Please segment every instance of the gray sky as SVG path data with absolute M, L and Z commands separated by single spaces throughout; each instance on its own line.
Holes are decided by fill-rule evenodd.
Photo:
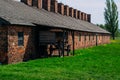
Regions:
M 92 18 L 91 16 L 92 23 L 97 24 L 104 24 L 104 16 L 103 12 L 104 14 L 105 2 L 107 0 L 88 0 L 90 1 L 86 0 L 58 0 L 58 2 L 61 2 L 65 4 L 69 5 L 69 6 L 79 10 L 85 12 L 89 14 L 91 14 Z M 119 22 L 120 20 L 120 0 L 114 0 L 116 3 L 118 7 L 119 15 Z M 15 1 L 19 1 L 21 0 L 17 0 Z M 119 24 L 120 25 L 120 21 Z M 120 26 L 118 27 L 120 28 Z

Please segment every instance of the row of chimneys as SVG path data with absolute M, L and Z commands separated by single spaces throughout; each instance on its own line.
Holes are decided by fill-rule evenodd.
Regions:
M 55 12 L 56 13 L 60 13 L 62 15 L 70 16 L 75 18 L 78 19 L 86 21 L 91 22 L 91 15 L 89 14 L 87 14 L 76 9 L 72 9 L 74 8 L 68 6 L 61 3 L 59 3 L 55 0 L 22 0 L 20 1 L 30 6 L 32 6 L 36 7 L 40 9 L 42 9 L 42 8 L 48 11 Z

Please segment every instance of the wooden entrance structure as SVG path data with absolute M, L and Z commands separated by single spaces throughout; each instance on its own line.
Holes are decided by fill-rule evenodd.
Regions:
M 68 42 L 68 30 L 62 29 L 53 29 L 49 28 L 47 29 L 42 30 L 44 29 L 40 30 L 39 31 L 39 44 L 41 55 L 41 57 L 45 57 L 52 56 L 53 52 L 57 52 L 56 53 L 58 52 L 59 56 L 62 57 L 60 56 L 64 57 L 66 52 L 66 56 L 69 56 L 70 50 L 71 52 L 70 46 L 71 46 Z

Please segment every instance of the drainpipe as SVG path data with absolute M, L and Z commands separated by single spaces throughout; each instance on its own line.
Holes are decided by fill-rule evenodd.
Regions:
M 96 32 L 96 46 L 98 46 L 98 34 Z

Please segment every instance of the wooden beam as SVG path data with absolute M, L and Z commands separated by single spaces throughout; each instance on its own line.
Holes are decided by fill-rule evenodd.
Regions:
M 63 32 L 63 30 L 61 29 L 50 29 L 51 32 Z
M 75 53 L 75 47 L 74 42 L 75 44 L 74 37 L 74 31 L 72 31 L 72 38 L 73 50 L 73 57 Z
M 96 34 L 96 46 L 98 46 L 98 34 Z
M 63 30 L 63 35 L 62 46 L 62 55 L 64 58 L 64 47 L 65 43 L 64 45 L 65 39 L 65 30 Z

